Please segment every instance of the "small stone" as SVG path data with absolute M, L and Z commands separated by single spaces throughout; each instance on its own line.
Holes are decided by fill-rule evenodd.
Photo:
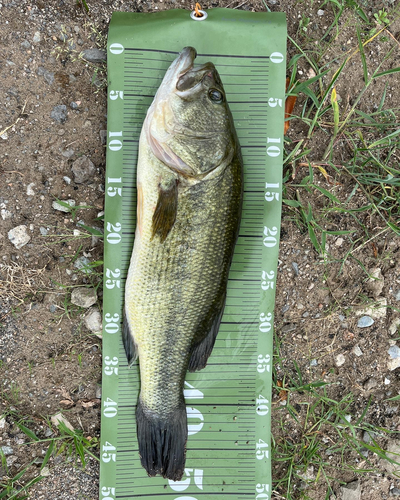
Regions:
M 400 301 L 400 290 L 398 290 L 398 291 L 394 293 L 394 296 L 396 301 Z
M 100 130 L 100 136 L 101 144 L 104 145 L 106 144 L 107 138 L 107 130 Z
M 97 48 L 94 48 L 90 49 L 86 49 L 82 51 L 81 55 L 86 61 L 94 63 L 98 63 L 105 62 L 107 58 L 107 56 L 106 51 Z
M 310 362 L 310 366 L 313 367 L 317 366 L 318 364 L 318 363 L 317 359 L 312 359 Z
M 317 12 L 318 17 L 319 16 L 323 16 L 325 13 L 325 11 L 321 9 L 320 8 Z
M 7 456 L 8 455 L 12 455 L 14 452 L 14 450 L 9 446 L 1 446 L 0 448 L 3 454 Z
M 97 307 L 93 307 L 88 310 L 84 317 L 84 322 L 87 329 L 97 335 L 101 335 L 102 331 L 102 319 L 101 314 L 98 308 Z
M 358 310 L 354 313 L 359 316 L 363 315 L 368 316 L 375 319 L 382 319 L 386 317 L 387 311 L 387 300 L 384 296 L 376 299 L 375 303 L 369 306 Z
M 340 247 L 341 247 L 344 241 L 343 238 L 339 237 L 341 238 L 338 238 L 335 242 L 335 246 Z
M 27 228 L 25 225 L 21 225 L 11 229 L 8 233 L 8 237 L 12 244 L 18 249 L 22 248 L 25 245 L 29 242 L 31 238 L 30 237 L 27 232 Z
M 382 274 L 382 272 L 380 268 L 373 268 L 370 272 L 370 278 L 367 280 L 366 285 L 367 290 L 371 292 L 374 298 L 376 298 L 381 294 L 384 287 L 384 278 Z
M 357 344 L 353 349 L 353 353 L 358 357 L 362 356 L 363 354 L 362 350 L 360 348 Z
M 389 379 L 385 377 L 384 382 L 385 385 L 390 385 L 390 380 Z
M 61 155 L 67 158 L 69 158 L 68 159 L 73 157 L 75 153 L 74 149 L 70 148 L 69 148 L 61 152 Z
M 40 234 L 43 236 L 46 236 L 48 234 L 48 230 L 47 229 L 43 227 L 39 227 Z
M 67 119 L 67 107 L 64 105 L 56 105 L 51 112 L 50 117 L 54 120 L 60 123 L 65 123 Z
M 97 399 L 101 399 L 102 391 L 101 385 L 100 387 L 99 385 L 96 387 L 96 391 L 95 396 Z
M 393 358 L 388 361 L 387 366 L 390 371 L 393 371 L 400 367 L 400 358 Z
M 376 387 L 377 387 L 378 383 L 376 379 L 372 377 L 370 378 L 366 380 L 368 381 L 364 382 L 363 387 L 366 391 L 369 391 Z
M 360 500 L 361 498 L 361 485 L 359 480 L 356 480 L 346 485 L 341 487 L 342 496 L 342 500 Z
M 52 207 L 56 210 L 67 213 L 71 211 L 70 210 L 67 206 L 62 205 L 56 201 L 53 201 L 52 203 Z M 74 207 L 76 204 L 75 200 L 71 199 L 67 199 L 69 200 L 63 200 L 63 202 L 67 204 L 71 207 Z
M 5 132 L 0 136 L 3 140 L 7 140 L 8 138 L 8 134 L 9 133 Z
M 67 177 L 69 176 L 64 176 L 63 179 L 66 183 L 66 184 L 70 185 L 71 183 L 71 178 Z
M 89 268 L 90 262 L 88 258 L 83 256 L 76 259 L 76 261 L 74 263 L 74 267 L 78 268 L 76 269 L 81 269 L 85 274 L 89 274 L 91 273 L 91 269 Z
M 372 431 L 365 431 L 363 432 L 363 436 L 362 438 L 364 442 L 368 444 L 372 442 L 372 441 L 376 439 L 376 433 Z
M 335 365 L 338 367 L 342 366 L 345 362 L 346 360 L 345 356 L 342 354 L 338 354 L 335 359 Z
M 50 470 L 48 466 L 46 466 L 41 469 L 40 474 L 42 477 L 46 477 L 50 476 Z
M 390 459 L 396 462 L 400 462 L 400 456 L 399 458 L 400 450 L 400 446 L 398 442 L 392 439 L 388 444 L 386 451 L 386 456 Z M 400 465 L 396 464 L 397 463 L 392 463 L 387 460 L 382 459 L 380 462 L 382 467 L 390 474 L 395 473 L 397 476 L 400 472 Z
M 78 306 L 86 309 L 90 307 L 96 303 L 97 299 L 97 294 L 95 289 L 91 288 L 83 288 L 75 288 L 72 292 L 71 296 L 71 300 L 72 304 L 74 304 Z
M 83 155 L 82 157 L 74 161 L 72 168 L 75 178 L 75 183 L 83 183 L 87 181 L 92 179 L 96 169 L 93 163 L 87 156 Z
M 31 47 L 30 43 L 26 40 L 24 41 L 19 45 L 24 49 L 27 50 L 29 50 Z
M 395 487 L 390 490 L 390 494 L 393 496 L 400 496 L 400 489 Z
M 45 437 L 49 437 L 53 435 L 55 433 L 48 427 L 46 427 L 45 431 L 44 435 L 45 433 Z
M 70 423 L 62 414 L 63 413 L 57 413 L 57 414 L 51 417 L 51 422 L 57 427 L 59 427 L 60 423 L 63 423 L 69 430 L 74 431 L 74 429 Z
M 57 306 L 53 304 L 52 303 L 49 307 L 49 311 L 52 313 L 55 313 L 57 309 Z
M 70 104 L 70 108 L 74 110 L 78 109 L 78 104 L 75 102 L 71 102 Z
M 4 429 L 5 427 L 6 421 L 5 417 L 1 417 L 0 420 L 0 429 Z
M 364 328 L 372 326 L 374 324 L 374 320 L 370 317 L 368 316 L 364 316 L 360 318 L 357 324 L 358 327 L 360 328 Z
M 389 331 L 390 335 L 394 335 L 398 330 L 400 326 L 400 317 L 396 318 L 394 318 L 394 319 L 391 323 L 389 327 Z
M 66 33 L 62 32 L 61 32 L 58 37 L 60 41 L 65 43 L 68 39 L 68 35 Z
M 400 348 L 396 345 L 394 345 L 390 347 L 388 351 L 389 354 L 392 359 L 400 358 Z
M 12 213 L 4 208 L 3 207 L 0 211 L 1 216 L 3 220 L 10 219 L 12 217 Z
M 27 190 L 26 192 L 27 196 L 34 196 L 35 194 L 34 190 L 33 189 L 34 185 L 35 187 L 35 183 L 31 183 L 27 186 Z
M 50 85 L 52 85 L 54 82 L 54 73 L 49 71 L 42 67 L 38 67 L 37 72 L 37 73 L 39 76 L 43 76 L 46 82 Z
M 292 267 L 294 271 L 296 277 L 297 276 L 299 275 L 299 267 L 297 263 L 296 262 L 292 262 Z
M 295 331 L 297 327 L 296 324 L 292 323 L 288 323 L 290 324 L 285 324 L 282 328 L 282 333 L 288 333 L 292 331 Z
M 308 466 L 305 472 L 296 474 L 303 480 L 306 481 L 311 481 L 315 480 L 314 466 Z
M 34 34 L 33 38 L 33 42 L 35 43 L 39 43 L 41 40 L 41 35 L 39 31 L 36 31 Z

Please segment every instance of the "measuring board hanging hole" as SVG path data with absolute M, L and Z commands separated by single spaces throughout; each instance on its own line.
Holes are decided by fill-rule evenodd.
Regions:
M 208 16 L 208 15 L 205 11 L 201 9 L 201 5 L 198 3 L 196 3 L 195 6 L 195 10 L 191 12 L 190 17 L 194 20 L 198 21 L 202 21 L 206 19 Z
M 186 408 L 182 395 L 182 401 L 178 409 L 169 415 L 168 418 L 162 419 L 154 415 L 151 411 L 147 411 L 139 397 L 136 413 L 137 429 L 137 433 L 141 463 L 151 478 L 159 474 L 166 478 L 175 481 L 179 481 L 183 476 L 185 464 L 186 444 L 188 432 Z
M 133 336 L 131 333 L 126 315 L 125 307 L 123 313 L 123 320 L 122 337 L 128 363 L 128 366 L 130 366 L 134 363 L 138 356 L 137 350 L 134 341 Z
M 219 329 L 226 302 L 226 295 L 225 293 L 221 301 L 221 306 L 217 308 L 216 316 L 211 321 L 211 327 L 207 329 L 208 333 L 193 349 L 188 367 L 188 372 L 194 372 L 202 369 L 206 366 L 208 359 L 212 352 Z

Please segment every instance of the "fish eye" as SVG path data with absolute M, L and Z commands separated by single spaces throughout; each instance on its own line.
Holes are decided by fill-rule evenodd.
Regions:
M 210 89 L 208 93 L 209 98 L 214 102 L 217 103 L 222 103 L 223 99 L 223 93 L 216 89 Z

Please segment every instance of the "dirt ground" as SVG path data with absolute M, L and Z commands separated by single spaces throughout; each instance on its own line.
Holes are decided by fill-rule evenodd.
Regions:
M 100 431 L 101 342 L 93 322 L 101 309 L 102 241 L 95 231 L 82 229 L 78 224 L 100 229 L 104 198 L 106 106 L 105 62 L 85 62 L 78 56 L 82 50 L 105 46 L 108 26 L 113 10 L 143 12 L 181 7 L 192 10 L 193 5 L 184 0 L 87 1 L 89 13 L 76 0 L 0 0 L 0 131 L 0 172 L 2 180 L 0 187 L 0 446 L 5 447 L 7 466 L 0 464 L 0 476 L 13 476 L 34 460 L 22 482 L 38 473 L 50 440 L 58 434 L 49 418 L 61 410 L 67 419 L 89 442 L 96 443 Z M 388 352 L 398 339 L 396 323 L 400 316 L 400 239 L 386 230 L 378 216 L 367 212 L 359 213 L 360 226 L 350 213 L 332 213 L 320 190 L 300 191 L 302 203 L 310 203 L 327 230 L 352 232 L 327 238 L 328 261 L 321 259 L 291 207 L 285 206 L 283 212 L 275 323 L 279 356 L 275 382 L 284 380 L 284 374 L 296 375 L 295 360 L 306 384 L 317 380 L 331 383 L 329 396 L 339 400 L 353 393 L 347 412 L 355 422 L 370 402 L 365 418 L 371 426 L 400 432 L 398 402 L 388 400 L 400 393 L 400 371 Z M 98 462 L 91 458 L 83 470 L 59 455 L 51 459 L 49 474 L 30 489 L 30 499 L 67 499 L 78 498 L 94 500 L 98 495 Z M 265 1 L 271 11 L 286 11 L 289 35 L 303 46 L 321 38 L 335 17 L 330 3 L 281 0 Z M 379 469 L 361 477 L 356 470 L 368 467 L 356 453 L 352 459 L 355 471 L 336 469 L 333 494 L 340 498 L 340 485 L 360 479 L 363 500 L 391 498 L 400 486 L 400 480 L 388 472 L 375 454 L 368 457 Z M 325 53 L 326 60 L 339 59 L 329 69 L 338 69 L 341 55 L 357 45 L 353 14 L 340 20 L 340 34 L 332 33 L 333 42 Z M 386 106 L 399 109 L 398 76 L 378 80 L 364 96 L 361 107 L 366 112 L 376 109 L 387 82 Z M 361 60 L 355 58 L 344 79 L 338 80 L 337 89 L 342 105 L 351 105 L 364 84 Z M 340 178 L 334 170 L 315 170 L 314 183 L 346 201 L 355 187 L 351 177 Z M 275 391 L 275 423 L 285 421 L 284 429 L 276 423 L 274 430 L 275 442 L 298 437 L 302 429 L 285 412 L 285 400 Z M 301 180 L 309 173 L 307 163 L 287 166 L 286 198 L 295 199 Z M 320 162 L 330 138 L 318 129 L 307 143 L 309 161 Z M 207 1 L 202 8 L 226 7 L 265 11 L 263 1 Z M 294 143 L 306 136 L 308 129 L 301 120 L 293 120 L 287 137 Z M 392 40 L 379 42 L 366 56 L 372 67 L 382 57 Z M 32 445 L 22 445 L 31 439 L 14 424 L 22 418 L 42 441 Z M 309 488 L 308 497 L 318 500 L 326 497 L 327 490 L 325 481 Z M 391 8 L 391 2 L 363 1 L 365 12 L 370 16 L 382 7 Z M 294 393 L 290 403 L 298 409 L 298 419 L 305 420 L 303 395 Z M 335 162 L 345 161 L 349 154 L 344 141 L 335 143 Z M 355 209 L 367 204 L 362 189 L 353 194 L 350 205 Z M 301 81 L 313 76 L 303 58 L 299 64 L 297 78 Z M 362 315 L 375 319 L 371 327 L 360 328 L 357 324 Z M 389 64 L 399 66 L 400 51 L 398 46 Z M 289 42 L 288 60 L 299 51 Z M 285 473 L 282 464 L 274 464 L 277 477 Z M 94 291 L 91 297 L 83 297 L 81 292 L 88 286 Z M 78 208 L 65 209 L 65 201 L 72 199 Z M 368 276 L 375 268 L 379 281 L 368 281 Z M 381 306 L 375 310 L 364 311 L 370 301 Z M 382 439 L 382 447 L 395 440 L 393 435 Z M 357 259 L 344 259 L 351 247 Z M 398 41 L 399 21 L 391 29 Z M 308 34 L 300 29 L 308 16 Z M 294 112 L 300 113 L 302 100 L 300 96 Z M 79 297 L 70 295 L 76 289 Z M 56 199 L 64 203 L 54 206 Z

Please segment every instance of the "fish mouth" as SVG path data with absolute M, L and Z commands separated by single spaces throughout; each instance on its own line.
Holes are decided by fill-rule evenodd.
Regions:
M 175 90 L 178 81 L 180 77 L 193 68 L 194 61 L 197 55 L 197 51 L 192 47 L 189 46 L 184 48 L 179 54 L 177 58 L 172 62 L 166 73 L 160 86 L 160 91 L 162 88 L 164 94 Z

